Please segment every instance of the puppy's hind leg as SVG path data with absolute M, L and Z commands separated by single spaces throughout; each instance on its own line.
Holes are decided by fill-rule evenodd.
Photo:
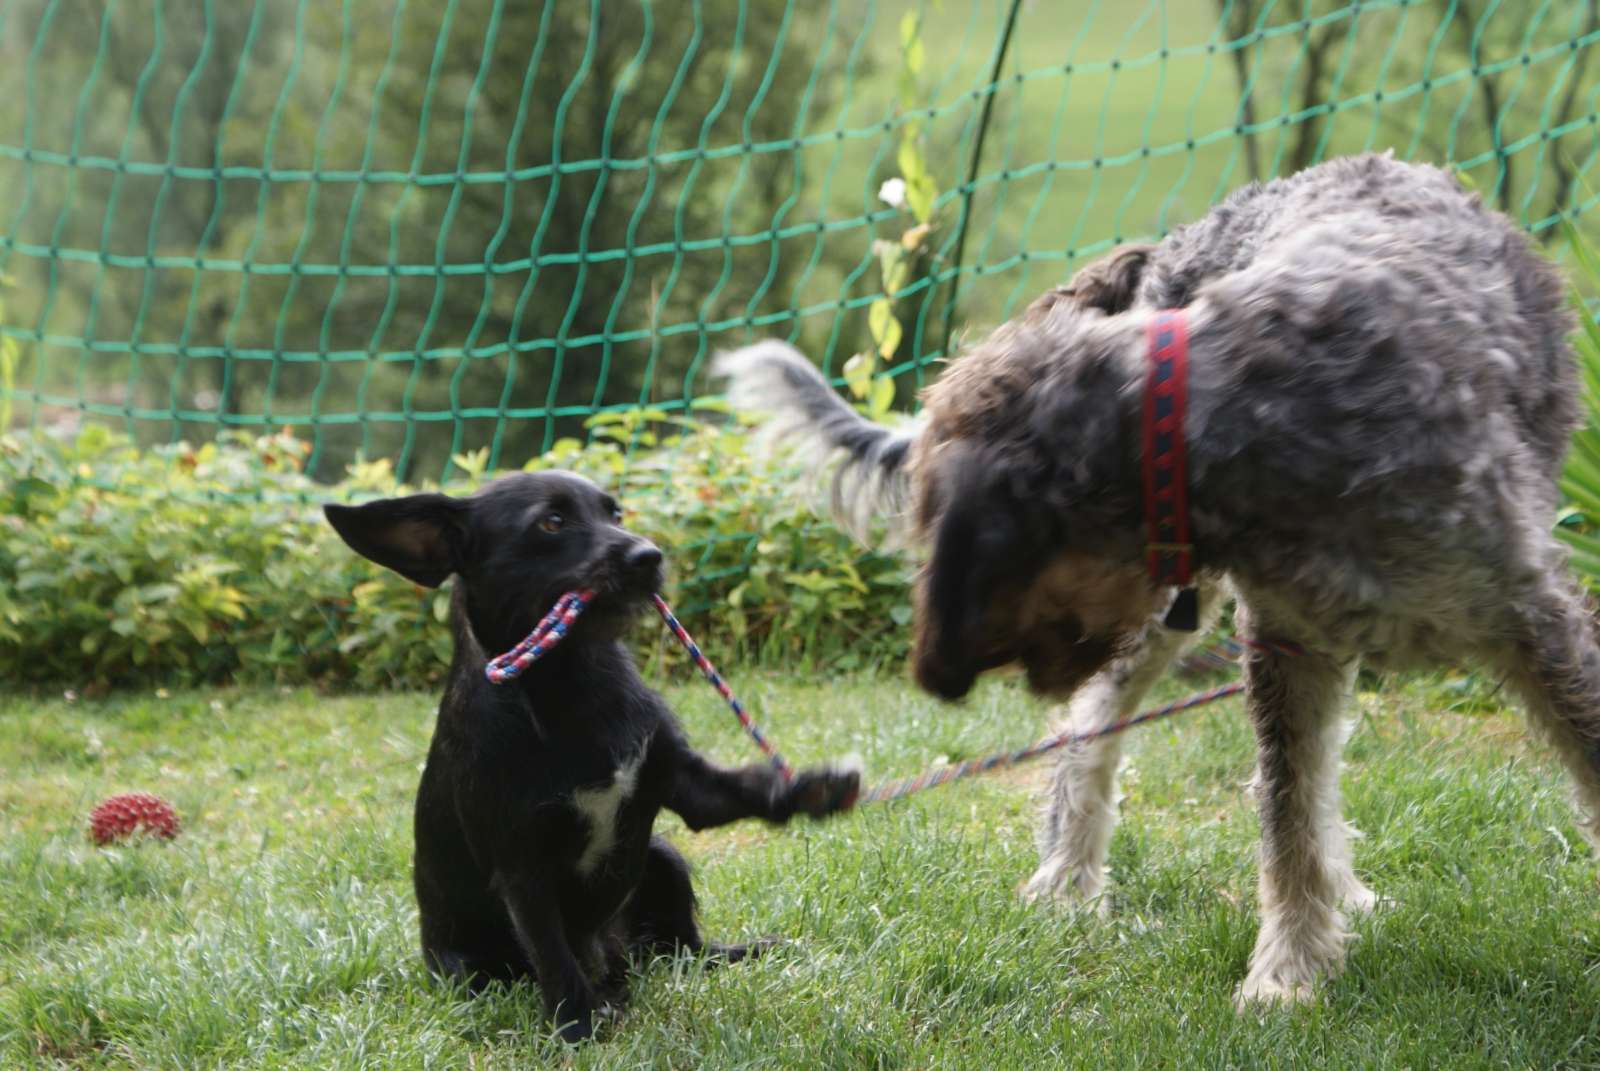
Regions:
M 493 983 L 513 984 L 519 980 L 534 979 L 536 973 L 510 933 L 495 933 L 495 928 L 478 918 L 465 923 L 462 911 L 440 894 L 429 870 L 419 870 L 417 877 L 422 956 L 429 973 L 442 981 L 463 983 L 469 993 L 476 995 Z
M 1573 779 L 1576 820 L 1595 852 L 1600 853 L 1600 650 L 1593 622 L 1579 593 L 1565 577 L 1551 575 L 1539 589 L 1524 598 L 1519 610 L 1524 620 L 1523 634 L 1507 656 L 1508 680 L 1523 697 L 1531 722 L 1552 741 Z
M 1047 898 L 1066 903 L 1092 903 L 1100 898 L 1106 882 L 1106 857 L 1116 821 L 1115 775 L 1122 753 L 1121 736 L 1113 735 L 1065 749 L 1057 762 L 1035 834 L 1041 862 L 1020 891 L 1029 903 Z M 1134 714 L 1147 693 L 1174 660 L 1209 631 L 1228 595 L 1224 586 L 1216 581 L 1200 585 L 1201 625 L 1192 633 L 1169 630 L 1153 620 L 1139 637 L 1137 645 L 1083 685 L 1070 701 L 1061 729 L 1081 733 L 1097 732 Z
M 770 938 L 747 944 L 731 945 L 704 941 L 696 917 L 696 901 L 688 864 L 677 850 L 662 837 L 652 836 L 642 877 L 629 906 L 628 950 L 637 957 L 672 955 L 682 952 L 698 954 L 704 951 L 711 962 L 734 963 L 760 954 L 778 942 Z
M 477 995 L 494 983 L 510 984 L 533 977 L 533 971 L 525 961 L 508 959 L 504 957 L 470 955 L 456 950 L 425 945 L 423 951 L 424 963 L 431 974 L 445 982 L 461 982 L 470 994 Z

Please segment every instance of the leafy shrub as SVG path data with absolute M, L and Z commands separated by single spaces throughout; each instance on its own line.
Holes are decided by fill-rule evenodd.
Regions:
M 1560 486 L 1570 505 L 1562 514 L 1556 533 L 1569 544 L 1571 566 L 1593 587 L 1600 587 L 1600 328 L 1584 295 L 1600 292 L 1600 259 L 1578 228 L 1567 224 L 1567 238 L 1573 257 L 1578 285 L 1573 302 L 1580 323 L 1572 338 L 1578 359 L 1584 422 L 1573 437 Z
M 308 445 L 286 433 L 256 439 L 236 432 L 207 445 L 137 450 L 118 434 L 93 426 L 68 442 L 42 436 L 0 437 L 0 677 L 11 681 L 67 683 L 93 688 L 139 684 L 310 682 L 339 687 L 431 687 L 440 681 L 448 659 L 447 594 L 418 587 L 350 552 L 320 517 L 319 502 L 403 493 L 386 461 L 359 463 L 337 487 L 315 484 L 301 472 Z M 566 439 L 527 467 L 575 468 L 619 491 L 631 526 L 659 541 L 669 555 L 672 598 L 690 628 L 717 658 L 745 657 L 843 669 L 902 656 L 908 616 L 904 567 L 894 560 L 863 554 L 830 526 L 817 520 L 793 490 L 795 473 L 749 453 L 741 431 L 644 411 L 598 417 L 589 445 Z M 651 656 L 676 661 L 678 651 L 660 643 L 662 630 L 646 622 L 634 634 Z M 466 477 L 444 490 L 463 494 L 486 476 L 482 454 L 457 459 Z

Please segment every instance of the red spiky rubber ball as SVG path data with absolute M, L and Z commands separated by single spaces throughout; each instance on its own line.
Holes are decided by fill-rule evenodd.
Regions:
M 142 832 L 167 840 L 174 839 L 179 829 L 178 817 L 170 804 L 155 795 L 137 792 L 114 795 L 99 803 L 90 814 L 90 832 L 95 844 L 103 846 L 138 832 Z

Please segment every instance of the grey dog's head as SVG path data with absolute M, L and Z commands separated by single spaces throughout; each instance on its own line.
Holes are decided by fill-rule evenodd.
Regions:
M 1155 613 L 1158 593 L 1145 577 L 1138 553 L 1137 442 L 1140 316 L 1110 316 L 1068 300 L 1006 324 L 953 364 L 926 395 L 926 425 L 913 462 L 914 523 L 928 552 L 917 583 L 914 671 L 920 685 L 947 699 L 965 695 L 981 672 L 1019 662 L 1033 691 L 1066 695 L 1107 663 Z

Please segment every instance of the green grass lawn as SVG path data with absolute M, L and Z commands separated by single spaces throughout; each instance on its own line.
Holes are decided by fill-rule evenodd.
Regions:
M 704 974 L 690 962 L 660 962 L 637 979 L 633 1004 L 601 1043 L 570 1051 L 545 1041 L 535 994 L 523 989 L 472 1001 L 429 984 L 419 965 L 409 875 L 411 799 L 432 716 L 429 696 L 325 697 L 306 691 L 215 691 L 73 702 L 9 697 L 0 711 L 0 1066 L 359 1068 L 577 1066 L 763 1067 L 1600 1066 L 1600 919 L 1595 910 L 1595 866 L 1569 818 L 1558 771 L 1484 691 L 1440 678 L 1362 695 L 1346 780 L 1349 815 L 1368 836 L 1356 846 L 1357 869 L 1393 906 L 1361 924 L 1346 972 L 1314 1007 L 1241 1019 L 1230 1004 L 1253 942 L 1256 821 L 1241 788 L 1251 769 L 1252 739 L 1235 700 L 1132 738 L 1124 821 L 1113 843 L 1114 912 L 1107 922 L 1023 907 L 1013 892 L 1032 867 L 1031 817 L 1042 768 L 961 784 L 828 823 L 773 830 L 754 824 L 693 836 L 671 818 L 662 825 L 696 862 L 707 931 L 722 939 L 781 933 L 792 942 L 759 962 Z M 809 680 L 734 674 L 797 760 L 859 750 L 877 775 L 908 772 L 935 756 L 960 757 L 1032 737 L 1044 715 L 1009 683 L 988 684 L 963 706 L 940 707 L 895 679 Z M 136 787 L 166 794 L 187 821 L 178 841 L 99 850 L 86 841 L 85 814 L 100 795 Z M 726 760 L 743 760 L 748 746 L 708 689 L 687 681 L 671 690 L 699 744 Z

